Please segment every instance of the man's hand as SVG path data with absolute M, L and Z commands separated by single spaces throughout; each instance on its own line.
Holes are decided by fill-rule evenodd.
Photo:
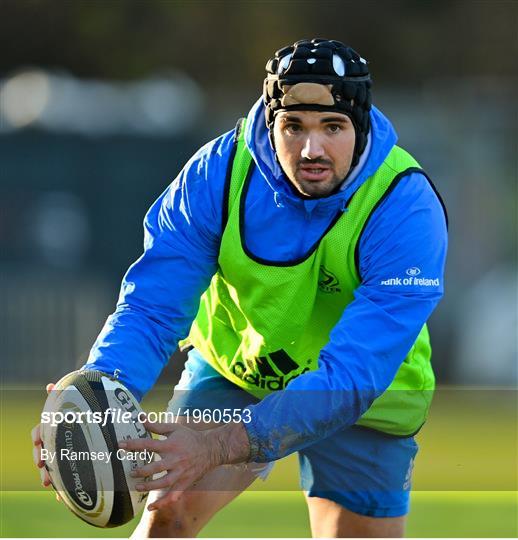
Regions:
M 32 441 L 34 446 L 33 451 L 33 459 L 35 464 L 39 469 L 41 481 L 43 487 L 49 487 L 51 483 L 49 475 L 45 467 L 45 462 L 41 458 L 41 452 L 42 442 L 40 432 L 40 423 L 32 429 L 31 434 Z M 46 386 L 47 395 L 51 392 L 56 385 L 52 383 L 48 383 Z M 56 494 L 57 500 L 60 500 L 60 496 Z
M 148 506 L 148 510 L 155 510 L 165 507 L 170 503 L 178 501 L 184 491 L 191 487 L 209 471 L 220 465 L 246 462 L 249 456 L 250 450 L 247 433 L 242 423 L 234 423 L 203 431 L 194 430 L 175 423 L 153 423 L 147 422 L 143 425 L 151 432 L 167 436 L 166 440 L 138 439 L 119 441 L 119 447 L 129 451 L 148 450 L 159 454 L 162 459 L 148 464 L 131 472 L 133 477 L 144 478 L 165 471 L 165 476 L 136 485 L 138 491 L 145 491 L 164 488 L 169 488 L 168 493 Z

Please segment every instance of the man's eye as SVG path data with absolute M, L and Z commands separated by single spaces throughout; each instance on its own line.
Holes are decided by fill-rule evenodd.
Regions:
M 297 124 L 288 124 L 285 126 L 285 130 L 289 133 L 297 133 L 301 131 L 301 126 Z
M 342 127 L 337 124 L 329 124 L 328 126 L 328 130 L 332 133 L 336 133 L 340 131 Z

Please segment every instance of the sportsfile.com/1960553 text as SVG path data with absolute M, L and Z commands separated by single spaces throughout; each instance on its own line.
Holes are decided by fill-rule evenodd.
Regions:
M 251 409 L 233 409 L 229 408 L 219 409 L 212 409 L 180 408 L 175 412 L 171 411 L 149 412 L 140 411 L 136 416 L 132 413 L 118 408 L 109 408 L 104 411 L 75 411 L 71 410 L 65 411 L 42 411 L 41 416 L 41 423 L 55 427 L 60 424 L 74 424 L 93 423 L 105 426 L 109 423 L 125 423 L 144 422 L 176 423 L 180 417 L 183 423 L 192 423 L 196 424 L 213 422 L 218 423 L 249 423 L 251 419 Z

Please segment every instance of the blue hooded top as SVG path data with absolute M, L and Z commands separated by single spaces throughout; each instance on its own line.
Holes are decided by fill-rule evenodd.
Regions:
M 375 210 L 367 223 L 359 242 L 359 266 L 362 282 L 331 334 L 328 344 L 321 350 L 318 370 L 304 374 L 291 381 L 286 390 L 273 393 L 251 407 L 251 422 L 246 424 L 254 461 L 271 461 L 287 455 L 354 423 L 389 385 L 424 324 L 443 295 L 443 277 L 447 246 L 447 226 L 443 207 L 435 191 L 423 174 L 413 173 L 404 177 Z M 144 252 L 124 276 L 116 309 L 108 318 L 92 349 L 85 368 L 111 373 L 120 369 L 119 379 L 140 399 L 153 385 L 180 340 L 187 336 L 198 309 L 200 298 L 216 271 L 223 223 L 224 185 L 235 134 L 232 130 L 206 144 L 191 158 L 177 177 L 151 207 L 144 219 Z M 252 176 L 245 206 L 246 219 L 245 244 L 256 257 L 272 261 L 289 261 L 303 256 L 322 235 L 340 208 L 346 212 L 345 202 L 382 163 L 396 142 L 397 136 L 388 119 L 374 106 L 371 111 L 371 129 L 366 150 L 338 193 L 319 199 L 304 199 L 297 196 L 276 160 L 265 125 L 263 104 L 260 98 L 248 114 L 245 135 L 247 145 L 257 165 Z M 299 407 L 296 402 L 304 390 L 322 390 L 333 396 L 333 402 L 317 407 Z M 402 285 L 397 278 L 404 278 L 408 268 L 418 268 L 431 285 Z

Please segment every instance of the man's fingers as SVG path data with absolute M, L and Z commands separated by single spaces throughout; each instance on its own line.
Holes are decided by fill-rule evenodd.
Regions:
M 31 437 L 34 445 L 41 445 L 42 442 L 40 432 L 40 424 L 37 424 L 31 431 Z
M 45 475 L 43 483 L 44 487 L 48 487 L 51 486 L 51 482 L 50 477 L 49 477 L 47 472 L 45 470 Z
M 174 471 L 170 471 L 169 473 L 158 479 L 140 483 L 136 485 L 137 491 L 142 492 L 150 491 L 156 489 L 166 488 L 170 486 L 175 482 L 177 478 L 179 473 Z
M 44 460 L 42 460 L 41 455 L 41 447 L 36 445 L 33 449 L 33 460 L 35 464 L 38 468 L 42 468 L 44 465 Z
M 44 487 L 47 487 L 51 485 L 51 483 L 50 478 L 46 469 L 45 468 L 41 468 L 39 472 L 40 472 L 40 476 L 41 482 Z
M 31 431 L 31 436 L 33 443 L 35 446 L 40 445 L 42 444 L 40 428 L 40 424 L 37 424 Z M 46 389 L 47 393 L 50 393 L 56 385 L 54 383 L 50 383 L 46 385 Z
M 33 460 L 35 464 L 39 469 L 40 478 L 43 487 L 47 487 L 51 485 L 50 477 L 45 467 L 44 468 L 45 463 L 41 456 L 42 443 L 41 434 L 40 423 L 31 430 L 31 438 L 34 446 L 33 449 Z M 46 385 L 46 390 L 49 394 L 55 386 L 54 382 Z
M 145 478 L 152 475 L 166 470 L 171 469 L 172 464 L 170 460 L 158 460 L 150 463 L 140 468 L 138 468 L 131 472 L 131 476 L 136 478 L 141 477 Z
M 159 453 L 164 450 L 164 446 L 165 440 L 145 439 L 127 439 L 125 440 L 118 441 L 118 444 L 121 449 L 128 450 L 136 451 L 143 450 L 147 450 Z
M 166 435 L 174 431 L 179 427 L 173 423 L 169 423 L 153 422 L 145 421 L 143 424 L 146 429 L 151 432 L 158 434 Z

